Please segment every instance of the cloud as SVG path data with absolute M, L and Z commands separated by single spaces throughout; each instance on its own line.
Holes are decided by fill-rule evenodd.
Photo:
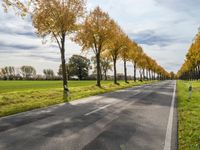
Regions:
M 7 43 L 0 41 L 0 52 L 1 50 L 2 49 L 10 51 L 26 50 L 30 50 L 39 48 L 39 46 L 35 45 L 31 45 L 19 44 L 15 43 L 17 44 L 13 43 Z
M 178 61 L 174 59 L 170 60 L 165 58 L 162 59 L 164 60 L 159 60 L 159 64 L 163 66 L 164 66 L 165 69 L 169 72 L 174 71 L 179 69 L 182 64 L 182 62 L 180 61 Z
M 60 58 L 53 57 L 46 55 L 30 54 L 26 56 L 29 57 L 36 59 L 41 59 L 47 61 L 55 62 L 59 62 L 60 64 Z
M 146 30 L 139 32 L 135 34 L 133 33 L 128 35 L 135 40 L 137 43 L 142 44 L 149 45 L 153 45 L 166 46 L 173 42 L 175 42 L 175 39 L 174 39 L 170 36 L 162 34 L 158 35 L 160 34 L 156 34 L 154 30 Z
M 5 26 L 7 27 L 0 26 L 0 33 L 3 34 L 1 33 L 6 34 L 8 34 L 21 35 L 33 37 L 36 37 L 36 34 L 31 30 L 30 29 L 24 30 L 25 26 L 22 30 L 18 29 L 14 29 L 11 27 Z
M 198 0 L 155 0 L 157 3 L 170 9 L 176 11 L 181 11 L 183 13 L 192 14 L 196 14 L 194 13 L 199 12 L 200 1 Z M 197 13 L 196 15 L 198 15 Z

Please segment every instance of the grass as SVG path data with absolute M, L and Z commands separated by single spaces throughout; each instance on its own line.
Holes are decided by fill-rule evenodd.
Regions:
M 34 90 L 43 89 L 47 90 L 50 89 L 61 88 L 62 86 L 62 81 L 0 81 L 0 94 L 3 93 L 17 91 L 21 91 Z M 96 81 L 69 81 L 69 87 L 75 87 L 90 86 L 95 85 Z M 109 84 L 111 82 L 109 81 L 103 81 L 103 85 Z
M 189 82 L 187 81 L 178 81 L 177 84 L 177 90 L 178 106 L 179 126 L 179 133 L 178 137 L 179 141 L 179 150 L 200 150 L 200 82 L 192 82 L 193 90 L 192 97 L 190 101 L 189 98 L 189 94 L 188 90 L 189 86 Z
M 81 98 L 90 96 L 104 93 L 116 90 L 134 86 L 144 84 L 148 82 L 138 82 L 134 83 L 132 80 L 129 84 L 127 84 L 122 81 L 118 82 L 121 84 L 117 85 L 114 85 L 112 81 L 103 81 L 102 84 L 102 88 L 99 88 L 95 86 L 96 81 L 71 81 L 69 82 L 70 92 L 70 96 L 69 100 L 66 100 L 66 98 L 63 98 L 62 83 L 61 81 L 0 81 L 0 117 L 18 113 L 38 108 L 46 107 L 52 105 L 69 101 L 75 100 Z

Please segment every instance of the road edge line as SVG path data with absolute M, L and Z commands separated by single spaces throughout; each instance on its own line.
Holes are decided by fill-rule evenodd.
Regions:
M 166 134 L 164 148 L 164 150 L 171 150 L 171 144 L 172 134 L 173 122 L 174 108 L 175 104 L 176 92 L 176 80 L 175 83 L 173 93 L 171 105 L 170 110 L 168 122 Z

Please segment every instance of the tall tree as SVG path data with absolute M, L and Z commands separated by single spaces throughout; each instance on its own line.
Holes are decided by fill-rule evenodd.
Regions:
M 129 56 L 133 64 L 134 68 L 134 80 L 136 83 L 136 74 L 139 60 L 141 59 L 141 55 L 143 52 L 142 48 L 135 43 L 132 43 L 131 52 L 130 50 L 130 55 Z
M 107 73 L 110 69 L 112 72 L 112 65 L 110 59 L 108 57 L 104 57 L 101 61 L 101 65 L 102 71 L 104 75 L 104 80 L 107 80 Z
M 117 72 L 116 65 L 117 61 L 120 57 L 120 55 L 121 51 L 125 50 L 124 47 L 126 46 L 125 39 L 126 36 L 125 35 L 121 28 L 113 21 L 112 26 L 112 32 L 113 36 L 110 39 L 110 41 L 107 47 L 107 52 L 110 56 L 112 58 L 114 70 L 114 83 L 117 84 Z
M 11 66 L 7 66 L 1 69 L 2 76 L 6 79 L 13 79 L 15 75 L 15 67 Z
M 101 68 L 100 66 L 101 54 L 105 49 L 107 44 L 108 44 L 111 34 L 112 28 L 111 24 L 111 20 L 108 14 L 104 12 L 98 7 L 96 7 L 86 18 L 84 23 L 82 27 L 79 31 L 75 39 L 76 42 L 81 46 L 82 46 L 82 50 L 87 50 L 92 49 L 95 55 L 96 60 L 97 64 L 96 68 L 97 72 L 97 86 L 101 87 Z
M 61 56 L 62 68 L 63 84 L 64 92 L 65 90 L 67 94 L 69 90 L 68 89 L 66 72 L 65 63 L 66 63 L 65 58 L 65 46 L 66 36 L 70 35 L 70 34 L 75 32 L 78 28 L 80 20 L 83 16 L 85 12 L 85 1 L 83 0 L 26 0 L 28 1 L 20 0 L 3 0 L 3 5 L 6 11 L 9 6 L 16 8 L 14 9 L 19 11 L 17 12 L 23 16 L 29 13 L 32 17 L 33 26 L 34 26 L 36 30 L 38 35 L 44 38 L 46 37 L 50 37 L 57 42 L 58 45 L 60 50 Z
M 30 66 L 23 66 L 19 69 L 21 69 L 21 73 L 22 73 L 24 79 L 29 79 L 33 78 L 36 74 L 36 71 L 34 67 Z
M 71 78 L 71 71 L 69 67 L 69 65 L 67 62 L 65 65 L 67 79 L 69 79 Z M 63 77 L 62 64 L 59 66 L 58 73 L 57 74 L 61 77 Z
M 54 77 L 54 71 L 51 69 L 44 69 L 43 72 L 47 80 L 48 79 L 53 79 Z
M 134 50 L 133 45 L 136 44 L 136 43 L 130 40 L 128 36 L 126 36 L 123 41 L 124 42 L 124 46 L 120 53 L 120 57 L 122 58 L 124 65 L 124 79 L 125 83 L 128 83 L 127 74 L 127 61 L 131 60 L 130 55 L 132 50 L 133 52 Z
M 69 67 L 71 71 L 71 75 L 74 76 L 78 76 L 79 80 L 86 79 L 88 77 L 90 65 L 90 60 L 85 57 L 78 55 L 73 55 L 69 60 Z
M 107 73 L 110 69 L 112 72 L 112 67 L 111 60 L 112 62 L 111 58 L 108 53 L 107 54 L 105 50 L 102 54 L 101 63 L 101 70 L 104 75 L 104 80 L 107 80 Z
M 102 56 L 102 57 L 100 61 L 100 65 L 101 69 L 100 67 L 101 75 L 102 76 L 104 76 L 104 80 L 107 80 L 107 74 L 109 70 L 112 71 L 112 66 L 114 65 L 111 64 L 112 60 L 111 60 L 110 56 L 109 56 L 105 53 L 103 51 Z M 91 60 L 93 62 L 94 66 L 96 66 L 97 62 L 96 64 L 96 58 L 94 57 L 92 57 Z M 97 72 L 96 67 L 95 67 L 93 73 L 96 74 Z

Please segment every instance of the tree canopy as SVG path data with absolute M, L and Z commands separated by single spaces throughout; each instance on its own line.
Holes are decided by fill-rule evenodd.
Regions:
M 183 79 L 200 79 L 200 30 L 196 35 L 194 40 L 190 47 L 186 56 L 185 62 L 184 63 L 181 67 L 177 74 L 177 77 Z
M 25 79 L 29 79 L 35 76 L 36 75 L 36 71 L 34 67 L 30 66 L 23 66 L 19 69 L 21 69 L 22 74 Z
M 90 60 L 85 57 L 84 57 L 80 55 L 74 55 L 69 59 L 69 63 L 68 63 L 71 76 L 76 76 L 80 79 L 78 80 L 86 79 L 87 79 L 87 78 L 89 74 L 90 64 Z

